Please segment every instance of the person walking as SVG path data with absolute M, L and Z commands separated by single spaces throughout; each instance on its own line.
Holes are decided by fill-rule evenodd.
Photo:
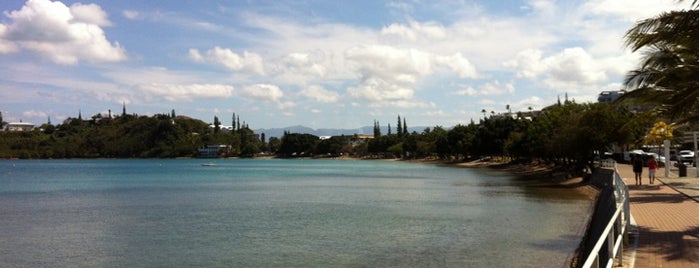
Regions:
M 635 156 L 632 163 L 633 171 L 635 175 L 636 186 L 637 185 L 642 185 L 642 178 L 643 162 L 640 156 L 639 155 L 635 155 Z
M 649 182 L 650 184 L 654 184 L 655 177 L 657 168 L 658 168 L 658 164 L 656 161 L 654 156 L 651 156 L 649 159 L 648 163 L 647 163 L 649 171 Z

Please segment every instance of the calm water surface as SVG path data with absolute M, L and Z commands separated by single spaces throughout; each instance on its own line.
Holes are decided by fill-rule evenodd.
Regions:
M 46 160 L 0 161 L 0 267 L 382 267 L 563 267 L 579 244 L 591 202 L 585 197 L 567 189 L 534 187 L 500 172 L 399 162 L 312 160 L 213 160 L 216 166 L 203 167 L 204 159 L 183 160 Z

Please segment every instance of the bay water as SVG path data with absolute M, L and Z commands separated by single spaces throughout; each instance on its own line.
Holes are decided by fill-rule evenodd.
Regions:
M 589 197 L 567 188 L 540 187 L 500 171 L 389 161 L 244 159 L 171 159 L 127 160 L 100 159 L 96 160 L 0 160 L 0 267 L 396 267 L 565 267 L 581 240 L 592 203 Z

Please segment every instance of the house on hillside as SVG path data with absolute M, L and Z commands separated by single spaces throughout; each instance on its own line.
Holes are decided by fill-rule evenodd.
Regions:
M 34 129 L 34 125 L 33 123 L 21 122 L 11 122 L 6 125 L 6 130 L 9 131 L 30 131 Z
M 609 103 L 613 102 L 626 93 L 626 91 L 625 90 L 622 90 L 618 91 L 602 91 L 598 96 L 598 102 L 603 103 Z

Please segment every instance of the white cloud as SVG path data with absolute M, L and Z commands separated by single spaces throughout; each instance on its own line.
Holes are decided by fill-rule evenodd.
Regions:
M 414 95 L 414 89 L 405 87 L 393 83 L 387 82 L 379 78 L 371 78 L 364 81 L 359 86 L 348 88 L 348 93 L 350 97 L 365 99 L 374 102 L 378 102 L 396 100 L 405 100 L 412 99 Z
M 324 56 L 322 52 L 310 53 L 302 53 L 294 52 L 283 57 L 276 65 L 276 67 L 273 71 L 277 78 L 283 81 L 298 84 L 305 84 L 315 79 L 320 79 L 326 76 L 328 72 L 324 62 Z
M 489 82 L 481 86 L 477 93 L 480 95 L 498 95 L 511 94 L 515 92 L 515 88 L 513 84 L 511 83 L 502 84 L 498 81 L 492 81 L 494 82 Z
M 326 90 L 321 86 L 316 85 L 312 85 L 305 88 L 300 92 L 301 95 L 319 102 L 330 103 L 336 103 L 339 99 L 339 94 L 335 92 Z
M 359 46 L 348 49 L 345 54 L 345 57 L 357 65 L 357 70 L 363 78 L 371 78 L 375 77 L 380 78 L 385 81 L 402 84 L 406 83 L 411 84 L 415 82 L 419 76 L 429 75 L 432 71 L 430 59 L 430 55 L 417 49 L 400 49 L 395 47 L 379 45 L 371 45 L 369 46 Z
M 477 78 L 478 74 L 477 75 L 476 67 L 467 59 L 460 53 L 457 53 L 450 56 L 436 56 L 435 60 L 438 64 L 446 66 L 449 68 L 461 78 Z
M 258 100 L 275 101 L 279 101 L 284 95 L 282 91 L 278 86 L 269 84 L 257 84 L 253 85 L 244 87 L 241 91 L 241 95 L 245 97 Z
M 670 10 L 687 9 L 691 7 L 691 1 L 675 1 L 667 0 L 663 1 L 657 0 L 592 0 L 584 3 L 580 9 L 595 15 L 605 15 L 609 16 L 620 17 L 630 22 L 634 22 L 638 20 L 657 16 L 660 12 Z
M 140 18 L 140 14 L 138 11 L 132 10 L 124 10 L 123 12 L 122 10 L 122 15 L 126 18 L 132 20 L 136 20 Z
M 517 77 L 532 79 L 536 79 L 543 78 L 547 86 L 552 89 L 563 92 L 601 83 L 609 79 L 608 72 L 618 75 L 622 71 L 618 70 L 619 60 L 605 61 L 596 59 L 581 47 L 574 47 L 572 48 L 567 48 L 557 54 L 552 55 L 547 57 L 543 57 L 543 53 L 539 50 L 527 50 L 520 52 L 514 60 L 506 63 L 505 66 L 513 67 L 517 69 Z
M 430 103 L 418 101 L 398 100 L 394 100 L 396 101 L 388 101 L 380 103 L 375 103 L 370 105 L 370 107 L 393 107 L 409 109 L 418 108 L 423 108 L 434 107 L 434 105 Z
M 151 84 L 138 85 L 138 90 L 163 98 L 168 101 L 176 102 L 181 101 L 190 101 L 194 99 L 207 98 L 211 99 L 220 98 L 227 98 L 231 96 L 234 89 L 232 86 L 219 84 L 165 84 L 151 83 Z
M 229 49 L 226 49 L 217 46 L 211 49 L 210 49 L 204 54 L 200 53 L 198 49 L 189 49 L 189 58 L 194 61 L 199 62 L 203 62 L 217 64 L 223 66 L 228 69 L 234 71 L 245 71 L 261 75 L 264 74 L 263 61 L 261 56 L 255 53 L 244 51 L 242 55 L 239 54 Z
M 418 39 L 435 40 L 439 40 L 444 39 L 447 35 L 447 30 L 440 24 L 432 22 L 421 23 L 413 20 L 411 20 L 408 25 L 396 23 L 394 23 L 382 29 L 381 34 L 385 36 L 396 36 L 409 41 L 417 41 Z
M 73 16 L 74 16 L 73 21 L 78 22 L 82 22 L 90 24 L 94 24 L 100 26 L 111 26 L 111 22 L 107 18 L 108 16 L 106 12 L 99 6 L 95 4 L 86 4 L 76 3 L 70 6 L 70 10 Z
M 22 114 L 23 117 L 30 118 L 36 118 L 47 119 L 49 115 L 46 112 L 37 110 L 27 110 L 29 111 L 24 111 Z
M 476 89 L 471 86 L 468 86 L 464 88 L 451 93 L 452 95 L 469 96 L 493 96 L 500 95 L 511 94 L 515 93 L 515 88 L 514 84 L 510 83 L 506 83 L 504 84 L 499 81 L 495 80 L 495 81 L 488 82 L 482 85 Z
M 376 102 L 387 100 L 411 99 L 415 93 L 413 88 L 419 79 L 431 73 L 432 71 L 430 59 L 430 55 L 421 51 L 414 49 L 399 49 L 394 47 L 374 45 L 375 46 L 362 46 L 351 48 L 345 53 L 345 57 L 355 63 L 357 72 L 359 73 L 361 81 L 360 85 L 347 89 L 350 96 L 367 99 Z
M 28 0 L 22 9 L 4 13 L 12 21 L 0 30 L 0 53 L 16 52 L 22 49 L 34 52 L 58 64 L 73 65 L 82 60 L 93 62 L 111 62 L 122 61 L 126 59 L 125 51 L 118 43 L 112 44 L 107 40 L 104 32 L 101 27 L 110 25 L 107 15 L 99 6 L 92 4 L 85 5 L 77 3 L 69 7 L 60 2 L 52 2 L 48 0 Z
M 473 87 L 469 86 L 465 88 L 457 91 L 453 93 L 454 95 L 469 96 L 474 96 L 478 94 L 478 93 Z

